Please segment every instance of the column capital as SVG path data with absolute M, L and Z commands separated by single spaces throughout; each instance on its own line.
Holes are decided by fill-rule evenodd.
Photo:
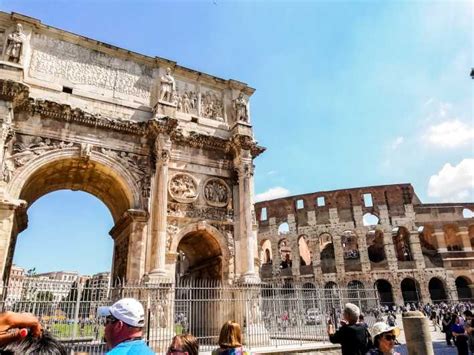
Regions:
M 243 154 L 242 153 L 250 155 L 251 158 L 255 158 L 266 150 L 266 148 L 259 146 L 252 136 L 245 134 L 239 134 L 238 132 L 234 132 L 230 142 L 230 146 L 234 152 L 236 157 Z
M 149 215 L 147 211 L 134 209 L 130 209 L 125 211 L 119 220 L 115 224 L 112 228 L 109 233 L 112 237 L 114 239 L 122 233 L 130 224 L 135 222 L 142 223 L 147 223 Z
M 14 108 L 18 106 L 28 99 L 29 95 L 29 87 L 21 83 L 14 81 L 10 80 L 0 79 L 0 99 L 7 101 L 12 102 Z

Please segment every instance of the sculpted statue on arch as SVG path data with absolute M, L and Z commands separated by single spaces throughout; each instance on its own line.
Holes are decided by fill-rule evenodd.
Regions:
M 233 101 L 235 116 L 236 121 L 242 121 L 247 123 L 249 122 L 248 109 L 248 102 L 244 97 L 244 96 L 241 92 L 237 98 Z
M 175 80 L 171 74 L 171 69 L 168 67 L 166 70 L 166 74 L 160 77 L 160 101 L 164 101 L 172 103 L 174 101 L 174 97 L 176 90 L 176 85 Z
M 8 61 L 15 63 L 19 63 L 20 61 L 23 48 L 23 44 L 26 38 L 23 32 L 23 28 L 21 24 L 16 24 L 16 30 L 9 35 L 7 40 L 6 55 Z

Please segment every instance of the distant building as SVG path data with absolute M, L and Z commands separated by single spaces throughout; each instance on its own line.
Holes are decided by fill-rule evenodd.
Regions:
M 8 281 L 8 287 L 7 302 L 12 304 L 21 300 L 22 294 L 23 284 L 26 277 L 25 269 L 20 267 L 16 265 L 12 265 L 12 267 L 10 271 L 10 275 Z
M 412 302 L 432 303 L 444 301 L 472 301 L 474 297 L 474 202 L 426 204 L 420 201 L 411 184 L 396 184 L 327 191 L 323 191 L 259 202 L 255 204 L 256 216 L 259 224 L 258 235 L 261 279 L 265 281 L 281 281 L 290 287 L 294 281 L 302 282 L 309 288 L 321 287 L 330 290 L 337 287 L 348 289 L 350 293 L 356 295 L 366 289 L 377 289 L 382 304 L 402 304 Z

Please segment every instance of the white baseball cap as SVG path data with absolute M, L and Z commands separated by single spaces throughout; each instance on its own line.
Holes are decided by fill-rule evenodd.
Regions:
M 374 338 L 378 335 L 388 332 L 393 331 L 394 335 L 397 336 L 401 333 L 399 328 L 394 326 L 390 326 L 384 322 L 378 322 L 373 325 L 371 330 L 370 331 L 372 338 Z
M 144 327 L 144 309 L 141 303 L 137 300 L 133 298 L 123 298 L 115 303 L 111 306 L 99 307 L 97 312 L 98 316 L 105 317 L 110 315 L 123 322 L 133 327 Z

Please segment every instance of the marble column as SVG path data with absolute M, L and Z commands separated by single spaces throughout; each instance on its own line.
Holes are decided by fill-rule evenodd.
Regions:
M 250 283 L 259 282 L 259 277 L 255 270 L 254 257 L 257 244 L 256 236 L 253 230 L 252 211 L 253 208 L 251 199 L 252 193 L 251 189 L 252 185 L 253 171 L 253 167 L 251 155 L 249 150 L 241 149 L 238 156 L 235 158 L 234 163 L 238 174 L 239 192 L 239 208 L 238 213 L 239 217 L 240 245 L 243 249 L 241 254 L 242 258 L 240 281 L 246 283 Z
M 472 248 L 470 240 L 469 235 L 468 227 L 459 227 L 459 231 L 457 234 L 460 238 L 462 242 L 463 250 L 464 251 L 472 251 Z
M 438 248 L 438 252 L 442 253 L 447 251 L 447 247 L 445 238 L 444 231 L 440 230 L 435 230 L 432 234 L 436 239 Z
M 151 230 L 152 246 L 152 270 L 149 277 L 166 277 L 168 274 L 166 268 L 166 248 L 167 226 L 167 216 L 168 194 L 167 190 L 168 182 L 168 166 L 170 158 L 171 141 L 168 135 L 159 133 L 155 141 L 155 148 L 156 160 L 151 205 L 152 226 Z

